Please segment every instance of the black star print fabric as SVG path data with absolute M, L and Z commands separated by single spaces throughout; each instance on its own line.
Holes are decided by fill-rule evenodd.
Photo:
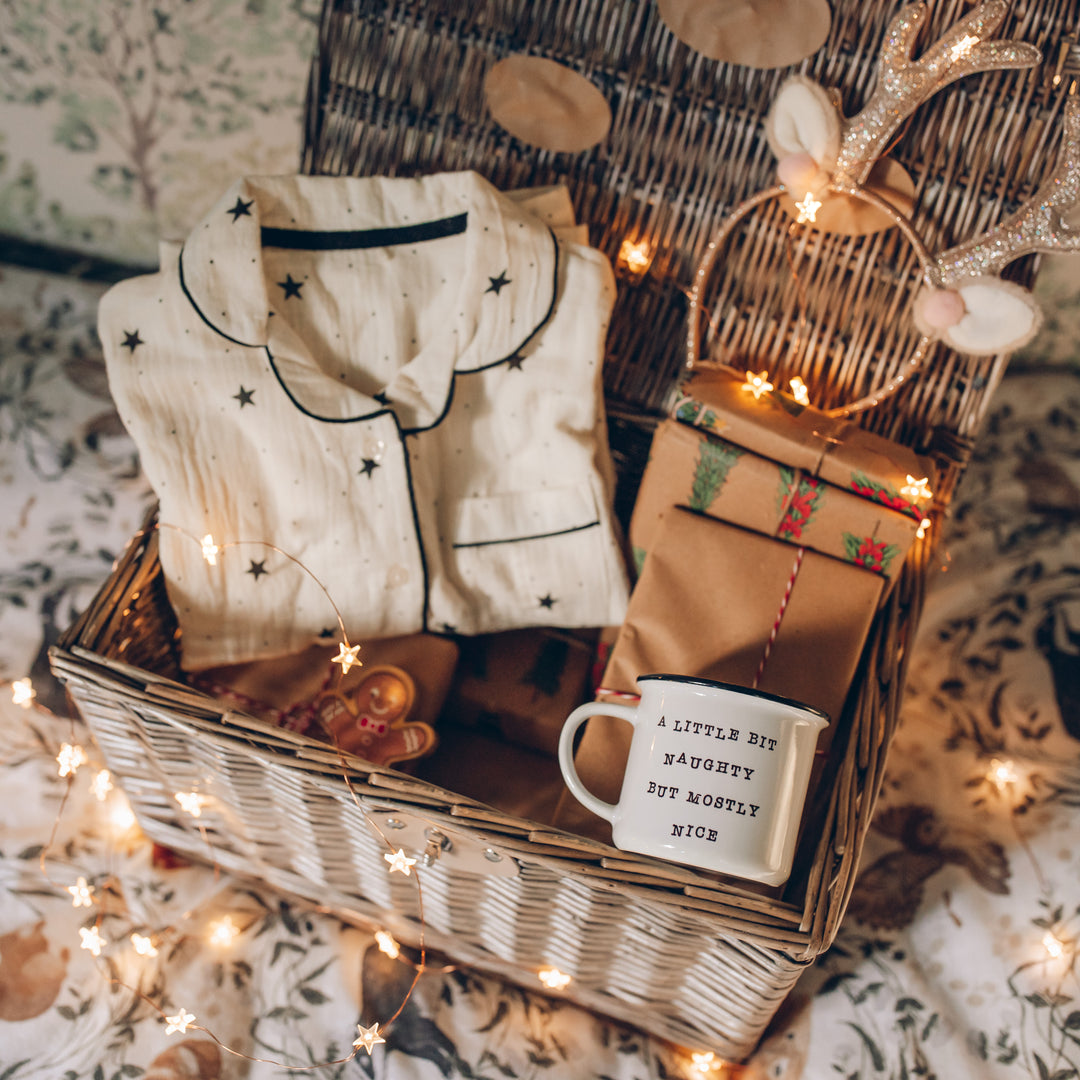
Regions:
M 416 177 L 254 177 L 237 181 L 181 243 L 165 250 L 161 273 L 115 285 L 101 302 L 101 328 L 111 388 L 140 450 L 165 519 L 184 529 L 160 533 L 161 566 L 179 609 L 181 665 L 192 670 L 302 651 L 341 617 L 352 640 L 387 638 L 425 630 L 466 636 L 528 626 L 594 627 L 621 623 L 629 587 L 611 510 L 611 463 L 600 427 L 604 333 L 614 298 L 611 268 L 575 223 L 568 192 L 554 187 L 506 196 L 473 172 Z M 222 549 L 210 572 L 193 537 L 210 535 Z
M 303 282 L 298 282 L 292 279 L 291 274 L 287 274 L 285 281 L 276 283 L 284 290 L 284 295 L 283 299 L 287 300 L 293 297 L 300 299 L 303 286 Z
M 490 284 L 485 291 L 487 293 L 493 293 L 497 296 L 503 288 L 511 283 L 511 279 L 507 277 L 506 271 L 502 271 L 497 277 L 489 277 Z
M 236 202 L 227 212 L 232 218 L 234 224 L 241 216 L 251 216 L 250 209 L 253 204 L 253 200 L 244 201 L 238 196 Z

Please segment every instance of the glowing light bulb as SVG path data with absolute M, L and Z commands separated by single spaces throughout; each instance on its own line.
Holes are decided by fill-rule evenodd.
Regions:
M 1051 959 L 1059 959 L 1064 955 L 1065 949 L 1065 944 L 1052 934 L 1049 930 L 1044 936 L 1042 940 L 1043 947 Z
M 226 915 L 211 926 L 209 937 L 210 944 L 220 947 L 228 947 L 241 932 L 231 916 Z
M 752 393 L 756 401 L 764 394 L 774 390 L 774 385 L 768 381 L 768 372 L 764 370 L 758 373 L 747 370 L 746 379 L 740 388 L 742 391 Z
M 207 533 L 201 540 L 201 546 L 202 556 L 210 566 L 217 566 L 217 556 L 220 551 L 220 547 L 215 542 L 211 533 Z
M 973 48 L 979 41 L 978 37 L 970 35 L 966 35 L 950 48 L 951 60 L 957 61 L 966 57 L 970 54 Z
M 158 950 L 154 945 L 151 938 L 137 933 L 132 933 L 130 939 L 137 953 L 142 956 L 153 957 L 158 955 Z
M 109 770 L 104 769 L 99 771 L 91 782 L 90 791 L 98 801 L 104 801 L 110 791 L 112 791 L 114 786 L 111 781 L 111 776 Z
M 1011 760 L 1002 760 L 995 758 L 991 760 L 986 775 L 987 779 L 991 781 L 1000 792 L 1007 787 L 1013 784 L 1019 779 L 1019 775 L 1014 764 Z
M 94 957 L 100 956 L 103 947 L 109 943 L 102 936 L 96 926 L 88 928 L 81 928 L 79 932 L 81 937 L 81 948 L 91 952 Z
M 182 1008 L 179 1008 L 177 1013 L 172 1016 L 166 1016 L 166 1036 L 174 1033 L 185 1034 L 191 1024 L 195 1021 L 196 1017 Z
M 136 818 L 126 798 L 118 797 L 113 800 L 109 812 L 109 819 L 114 830 L 119 834 L 125 833 L 134 827 L 136 823 Z
M 75 885 L 66 887 L 66 889 L 73 898 L 73 905 L 75 908 L 86 907 L 88 908 L 92 906 L 94 888 L 88 885 L 86 879 L 80 875 Z
M 370 1055 L 375 1044 L 385 1043 L 385 1039 L 378 1033 L 378 1023 L 374 1023 L 370 1028 L 366 1028 L 358 1024 L 358 1036 L 352 1044 L 354 1048 L 358 1049 L 362 1048 Z
M 88 758 L 82 746 L 64 743 L 61 748 L 56 758 L 59 768 L 58 776 L 63 777 L 74 775 L 81 766 L 87 763 Z
M 810 405 L 808 389 L 801 377 L 795 376 L 789 382 L 793 396 L 798 403 L 805 406 Z
M 653 254 L 651 245 L 646 240 L 635 242 L 627 238 L 622 242 L 617 258 L 617 265 L 628 272 L 632 277 L 639 278 L 645 274 L 651 264 Z
M 27 677 L 12 682 L 12 697 L 13 703 L 27 709 L 31 707 L 32 703 L 36 696 L 36 692 L 33 687 L 31 680 Z
M 362 666 L 362 662 L 358 659 L 359 645 L 353 646 L 348 646 L 347 641 L 339 642 L 339 654 L 331 658 L 331 663 L 337 663 L 341 665 L 343 675 L 347 674 L 352 666 Z
M 798 212 L 797 223 L 811 223 L 816 222 L 816 214 L 822 205 L 821 201 L 815 199 L 812 192 L 808 191 L 803 200 L 795 202 L 795 207 Z
M 374 936 L 381 952 L 393 959 L 397 958 L 400 954 L 400 949 L 399 945 L 390 933 L 379 929 Z
M 200 817 L 202 812 L 202 807 L 209 801 L 206 797 L 196 792 L 182 793 L 179 792 L 174 794 L 177 801 L 185 812 L 196 818 Z
M 906 478 L 906 483 L 900 487 L 900 493 L 911 501 L 917 503 L 930 498 L 932 493 L 928 486 L 928 477 L 918 479 L 908 474 Z
M 407 876 L 411 874 L 411 867 L 416 864 L 417 859 L 406 856 L 403 849 L 398 849 L 395 853 L 384 855 L 384 859 L 390 864 L 390 872 L 400 872 Z
M 916 538 L 923 539 L 931 526 L 931 520 L 928 518 L 923 518 L 916 532 Z
M 562 990 L 573 980 L 571 976 L 563 973 L 554 967 L 541 969 L 538 973 L 538 979 L 546 986 L 550 989 Z
M 722 1060 L 718 1059 L 712 1050 L 705 1052 L 693 1052 L 691 1056 L 691 1070 L 700 1075 L 704 1076 L 711 1072 L 719 1071 L 724 1065 Z

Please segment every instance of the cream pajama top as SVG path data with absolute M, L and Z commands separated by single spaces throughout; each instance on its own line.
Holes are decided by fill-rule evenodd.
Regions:
M 502 194 L 475 173 L 463 172 L 412 178 L 253 177 L 236 182 L 180 246 L 163 245 L 160 271 L 116 284 L 101 301 L 99 325 L 113 395 L 160 503 L 160 552 L 169 597 L 179 620 L 184 667 L 190 670 L 293 652 L 321 639 L 339 639 L 338 611 L 350 642 L 423 630 L 472 634 L 533 625 L 597 626 L 621 623 L 629 588 L 611 511 L 613 478 L 606 438 L 600 368 L 615 288 L 606 257 L 582 241 L 564 188 Z M 198 541 L 208 533 L 220 548 L 211 566 Z

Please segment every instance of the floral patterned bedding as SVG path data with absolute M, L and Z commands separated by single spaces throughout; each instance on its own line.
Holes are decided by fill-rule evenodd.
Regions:
M 407 958 L 391 959 L 371 934 L 153 846 L 125 818 L 122 792 L 92 786 L 103 764 L 48 672 L 46 649 L 99 585 L 152 499 L 134 452 L 111 407 L 92 324 L 101 285 L 5 267 L 0 274 L 0 652 L 0 875 L 0 1080 L 222 1080 L 287 1076 L 664 1078 L 726 1075 L 704 1059 L 617 1025 L 561 1000 L 439 964 L 424 974 L 392 1024 L 416 971 Z M 1051 334 L 1019 360 L 999 393 L 952 511 L 942 564 L 928 601 L 882 796 L 849 912 L 836 944 L 804 975 L 746 1067 L 746 1075 L 776 1078 L 1072 1078 L 1080 1071 L 1080 851 L 1075 842 L 1080 819 L 1080 385 L 1066 314 L 1072 294 L 1063 289 Z M 58 776 L 56 757 L 64 742 L 87 746 L 90 758 L 70 783 Z M 377 1022 L 385 1028 L 369 1052 L 351 1045 Z M 83 945 L 95 925 L 107 943 L 98 959 Z M 24 676 L 38 695 L 24 707 L 14 701 Z M 307 1075 L 289 1070 L 336 1061 Z

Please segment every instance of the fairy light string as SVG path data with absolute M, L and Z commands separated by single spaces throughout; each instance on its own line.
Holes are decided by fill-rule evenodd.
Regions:
M 417 860 L 395 845 L 364 806 L 351 781 L 349 759 L 330 732 L 347 791 L 368 826 L 384 848 L 388 874 L 399 873 L 412 879 L 416 892 L 418 960 L 411 959 L 388 931 L 377 930 L 373 937 L 381 952 L 415 970 L 399 1006 L 388 1019 L 375 1021 L 369 1027 L 359 1024 L 348 1055 L 328 1061 L 296 1065 L 274 1058 L 248 1054 L 229 1045 L 199 1021 L 199 1002 L 159 1002 L 121 976 L 114 958 L 124 951 L 147 962 L 159 957 L 166 946 L 200 935 L 214 947 L 227 948 L 250 927 L 240 927 L 231 913 L 213 921 L 205 935 L 193 934 L 184 926 L 198 918 L 199 904 L 163 926 L 134 925 L 124 894 L 122 878 L 115 871 L 92 880 L 81 874 L 72 885 L 60 885 L 49 873 L 47 859 L 54 846 L 80 770 L 89 765 L 93 773 L 88 786 L 89 794 L 103 804 L 116 787 L 111 771 L 92 761 L 78 740 L 74 714 L 69 714 L 70 736 L 57 755 L 58 777 L 66 782 L 48 840 L 38 855 L 41 876 L 58 892 L 68 892 L 75 907 L 96 908 L 88 924 L 79 928 L 80 947 L 90 954 L 103 982 L 123 989 L 147 1006 L 159 1018 L 168 1036 L 201 1032 L 227 1054 L 243 1061 L 270 1065 L 289 1073 L 313 1072 L 346 1064 L 363 1051 L 370 1056 L 405 1009 L 424 973 L 446 974 L 457 969 L 457 964 L 429 966 L 422 885 Z M 202 811 L 213 808 L 214 799 L 198 791 L 173 793 L 175 804 L 196 826 L 207 848 L 217 882 L 220 872 Z M 338 659 L 341 680 L 352 665 L 360 665 L 359 646 L 350 646 L 341 614 L 321 582 L 297 559 L 268 542 L 262 546 L 280 553 L 308 573 L 327 597 L 342 633 Z M 162 524 L 198 544 L 211 566 L 228 549 L 261 542 L 244 540 L 219 543 L 209 533 L 199 538 L 178 527 Z M 550 966 L 539 969 L 536 977 L 551 993 L 565 989 L 573 978 Z M 36 696 L 28 678 L 13 686 L 13 697 L 26 708 Z M 126 916 L 129 924 L 122 933 L 104 931 L 104 921 Z M 708 1051 L 710 1070 L 727 1065 Z M 136 821 L 124 800 L 130 821 L 116 827 L 126 832 Z M 338 916 L 334 910 L 313 905 L 311 911 Z M 690 1054 L 689 1050 L 672 1046 L 675 1053 Z M 696 1061 L 707 1057 L 694 1051 Z M 118 904 L 123 912 L 110 909 Z
M 97 908 L 92 923 L 79 929 L 80 947 L 92 955 L 104 982 L 122 987 L 152 1008 L 164 1022 L 166 1034 L 185 1034 L 190 1030 L 201 1031 L 225 1052 L 244 1061 L 267 1064 L 291 1072 L 308 1072 L 349 1063 L 361 1050 L 369 1054 L 386 1040 L 384 1036 L 409 1002 L 422 974 L 428 971 L 422 886 L 419 872 L 412 872 L 419 860 L 394 845 L 362 804 L 352 784 L 348 760 L 334 740 L 347 790 L 367 825 L 386 849 L 387 873 L 400 872 L 414 882 L 419 925 L 419 963 L 411 961 L 388 934 L 378 941 L 381 950 L 414 968 L 414 975 L 400 1005 L 387 1020 L 380 1020 L 367 1027 L 359 1024 L 350 1054 L 333 1060 L 297 1066 L 272 1058 L 249 1055 L 223 1042 L 214 1032 L 197 1022 L 198 1017 L 184 1005 L 176 1005 L 171 1013 L 138 988 L 106 969 L 104 963 L 115 949 L 128 946 L 139 956 L 149 959 L 158 956 L 163 942 L 182 935 L 182 924 L 195 916 L 190 910 L 169 926 L 143 933 L 134 928 L 120 937 L 109 937 L 102 931 L 106 896 L 114 896 L 123 902 L 122 889 L 114 874 L 95 886 L 81 874 L 73 885 L 62 886 L 48 872 L 47 857 L 53 847 L 78 774 L 91 761 L 84 747 L 78 742 L 74 716 L 69 716 L 71 733 L 57 755 L 58 777 L 66 782 L 48 840 L 38 855 L 41 874 L 53 889 L 70 893 L 74 907 Z M 341 634 L 338 655 L 330 660 L 340 666 L 339 683 L 353 666 L 360 666 L 360 646 L 350 644 L 342 615 L 325 586 L 300 560 L 270 542 L 241 540 L 218 543 L 210 532 L 199 538 L 178 526 L 159 522 L 157 527 L 172 530 L 197 544 L 207 564 L 215 566 L 227 550 L 256 543 L 285 557 L 308 575 L 323 592 L 335 615 Z M 206 845 L 217 882 L 220 872 L 203 816 L 203 810 L 212 807 L 213 799 L 198 791 L 174 792 L 175 803 L 193 821 Z M 210 927 L 208 942 L 215 947 L 228 947 L 244 931 L 228 913 Z M 102 803 L 114 786 L 109 769 L 97 768 L 90 785 L 90 793 Z M 28 708 L 37 696 L 28 678 L 12 683 L 14 703 Z M 453 965 L 436 969 L 442 972 L 454 970 Z

